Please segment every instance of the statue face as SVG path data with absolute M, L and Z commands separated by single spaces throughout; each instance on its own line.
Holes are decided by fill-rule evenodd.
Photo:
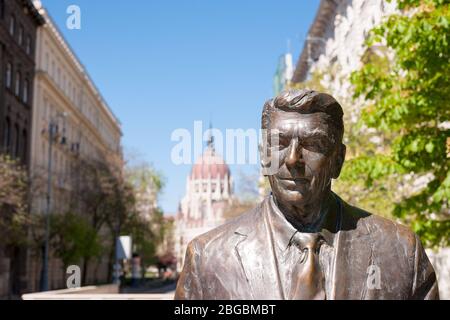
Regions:
M 278 133 L 279 145 L 272 145 L 269 138 L 269 146 L 272 156 L 279 156 L 279 170 L 269 178 L 273 194 L 278 202 L 293 205 L 307 205 L 320 198 L 329 185 L 332 178 L 338 178 L 345 155 L 345 146 L 341 144 L 335 128 L 328 121 L 328 115 L 321 113 L 302 114 L 297 112 L 286 112 L 277 110 L 272 112 L 270 123 L 271 135 Z

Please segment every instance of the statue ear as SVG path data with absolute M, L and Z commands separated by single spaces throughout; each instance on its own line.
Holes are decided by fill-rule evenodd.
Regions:
M 346 152 L 346 146 L 342 143 L 341 143 L 336 152 L 336 159 L 334 162 L 333 172 L 332 177 L 333 179 L 337 179 L 339 177 L 343 164 L 345 160 Z
M 263 176 L 269 176 L 267 173 L 267 168 L 269 168 L 271 164 L 271 160 L 269 156 L 268 157 L 267 152 L 268 151 L 264 150 L 262 143 L 258 146 L 260 158 L 260 162 L 262 170 Z

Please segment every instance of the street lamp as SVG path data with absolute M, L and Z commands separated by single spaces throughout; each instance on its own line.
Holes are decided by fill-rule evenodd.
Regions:
M 58 131 L 58 119 L 63 119 L 63 136 L 60 142 L 62 144 L 66 144 L 66 137 L 64 136 L 65 130 L 65 118 L 67 117 L 67 113 L 65 112 L 63 113 L 58 113 L 54 118 L 50 117 L 48 132 L 49 132 L 49 142 L 48 165 L 48 170 L 47 193 L 46 197 L 45 238 L 44 251 L 43 256 L 40 286 L 40 291 L 48 291 L 49 289 L 48 277 L 49 251 L 50 213 L 51 209 L 52 174 L 52 148 L 54 139 L 57 135 Z
M 119 210 L 116 210 L 116 214 L 117 222 L 115 233 L 115 252 L 113 270 L 113 278 L 112 280 L 113 284 L 116 284 L 120 286 L 121 281 L 120 280 L 121 267 L 120 264 L 118 251 L 120 244 L 121 246 L 120 239 L 120 214 Z

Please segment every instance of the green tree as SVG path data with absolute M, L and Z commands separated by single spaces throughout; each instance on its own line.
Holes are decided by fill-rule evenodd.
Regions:
M 8 155 L 0 154 L 0 232 L 2 235 L 2 245 L 24 245 L 27 241 L 27 229 L 31 221 L 27 211 L 27 171 L 15 160 L 11 159 Z
M 171 230 L 165 221 L 163 212 L 157 205 L 157 200 L 163 189 L 165 184 L 165 179 L 162 173 L 158 171 L 152 166 L 146 163 L 139 163 L 127 167 L 125 171 L 125 180 L 127 185 L 131 192 L 133 200 L 129 210 L 125 218 L 121 229 L 123 233 L 131 234 L 133 241 L 133 246 L 135 251 L 140 254 L 142 263 L 146 266 L 154 264 L 158 261 L 158 250 Z
M 111 225 L 116 226 L 127 213 L 128 208 L 127 203 L 128 199 L 127 190 L 120 172 L 115 171 L 105 159 L 98 160 L 88 159 L 83 159 L 79 161 L 78 173 L 75 178 L 76 180 L 77 191 L 72 198 L 74 201 L 72 205 L 73 211 L 78 212 L 82 220 L 89 224 L 89 233 L 86 225 L 72 226 L 77 227 L 77 231 L 87 232 L 85 241 L 91 242 L 93 246 L 97 244 L 97 242 L 102 243 L 103 250 L 95 250 L 92 252 L 88 250 L 82 250 L 83 254 L 82 281 L 86 285 L 88 270 L 91 266 L 91 260 L 100 259 L 103 253 L 108 251 L 112 257 L 114 250 L 116 228 L 110 229 Z
M 99 238 L 100 236 L 86 218 L 78 214 L 68 212 L 64 214 L 53 215 L 51 220 L 52 240 L 52 247 L 55 251 L 55 255 L 59 257 L 63 263 L 63 274 L 65 278 L 65 271 L 68 266 L 72 264 L 79 264 L 80 261 L 84 259 L 85 261 L 101 255 L 102 251 L 101 243 Z
M 0 261 L 5 256 L 9 258 L 8 266 L 6 267 L 9 272 L 9 280 L 5 284 L 8 289 L 9 294 L 19 294 L 22 288 L 20 286 L 20 280 L 22 257 L 29 243 L 27 235 L 27 231 L 31 223 L 30 215 L 28 214 L 27 201 L 27 173 L 17 160 L 11 159 L 8 155 L 0 154 L 0 236 L 1 240 L 0 247 Z
M 450 120 L 450 110 L 448 106 L 450 99 L 450 16 L 448 0 L 398 0 L 398 7 L 403 13 L 390 16 L 385 22 L 372 30 L 367 40 L 369 50 L 363 61 L 363 67 L 352 74 L 351 79 L 355 89 L 355 98 L 364 97 L 368 102 L 362 113 L 361 123 L 382 133 L 390 143 L 384 152 L 369 156 L 358 156 L 352 160 L 343 173 L 344 178 L 356 180 L 362 177 L 369 185 L 381 179 L 402 180 L 406 174 L 412 174 L 417 177 L 428 174 L 431 178 L 424 188 L 404 196 L 393 208 L 393 214 L 412 226 L 428 246 L 444 246 L 450 244 L 450 223 L 449 214 L 450 180 L 449 161 L 446 148 L 450 131 L 444 124 Z M 387 193 L 395 193 L 396 189 L 391 189 Z

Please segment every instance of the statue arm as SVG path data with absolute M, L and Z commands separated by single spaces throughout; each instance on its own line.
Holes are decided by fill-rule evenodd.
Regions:
M 439 294 L 437 280 L 435 271 L 429 260 L 418 236 L 416 234 L 415 239 L 416 241 L 414 263 L 414 278 L 412 292 L 412 299 L 421 300 L 439 300 Z
M 200 250 L 198 249 L 196 239 L 190 242 L 187 248 L 185 258 L 183 269 L 178 280 L 177 285 L 175 296 L 175 300 L 198 300 L 202 299 L 203 293 L 198 270 L 200 262 Z

